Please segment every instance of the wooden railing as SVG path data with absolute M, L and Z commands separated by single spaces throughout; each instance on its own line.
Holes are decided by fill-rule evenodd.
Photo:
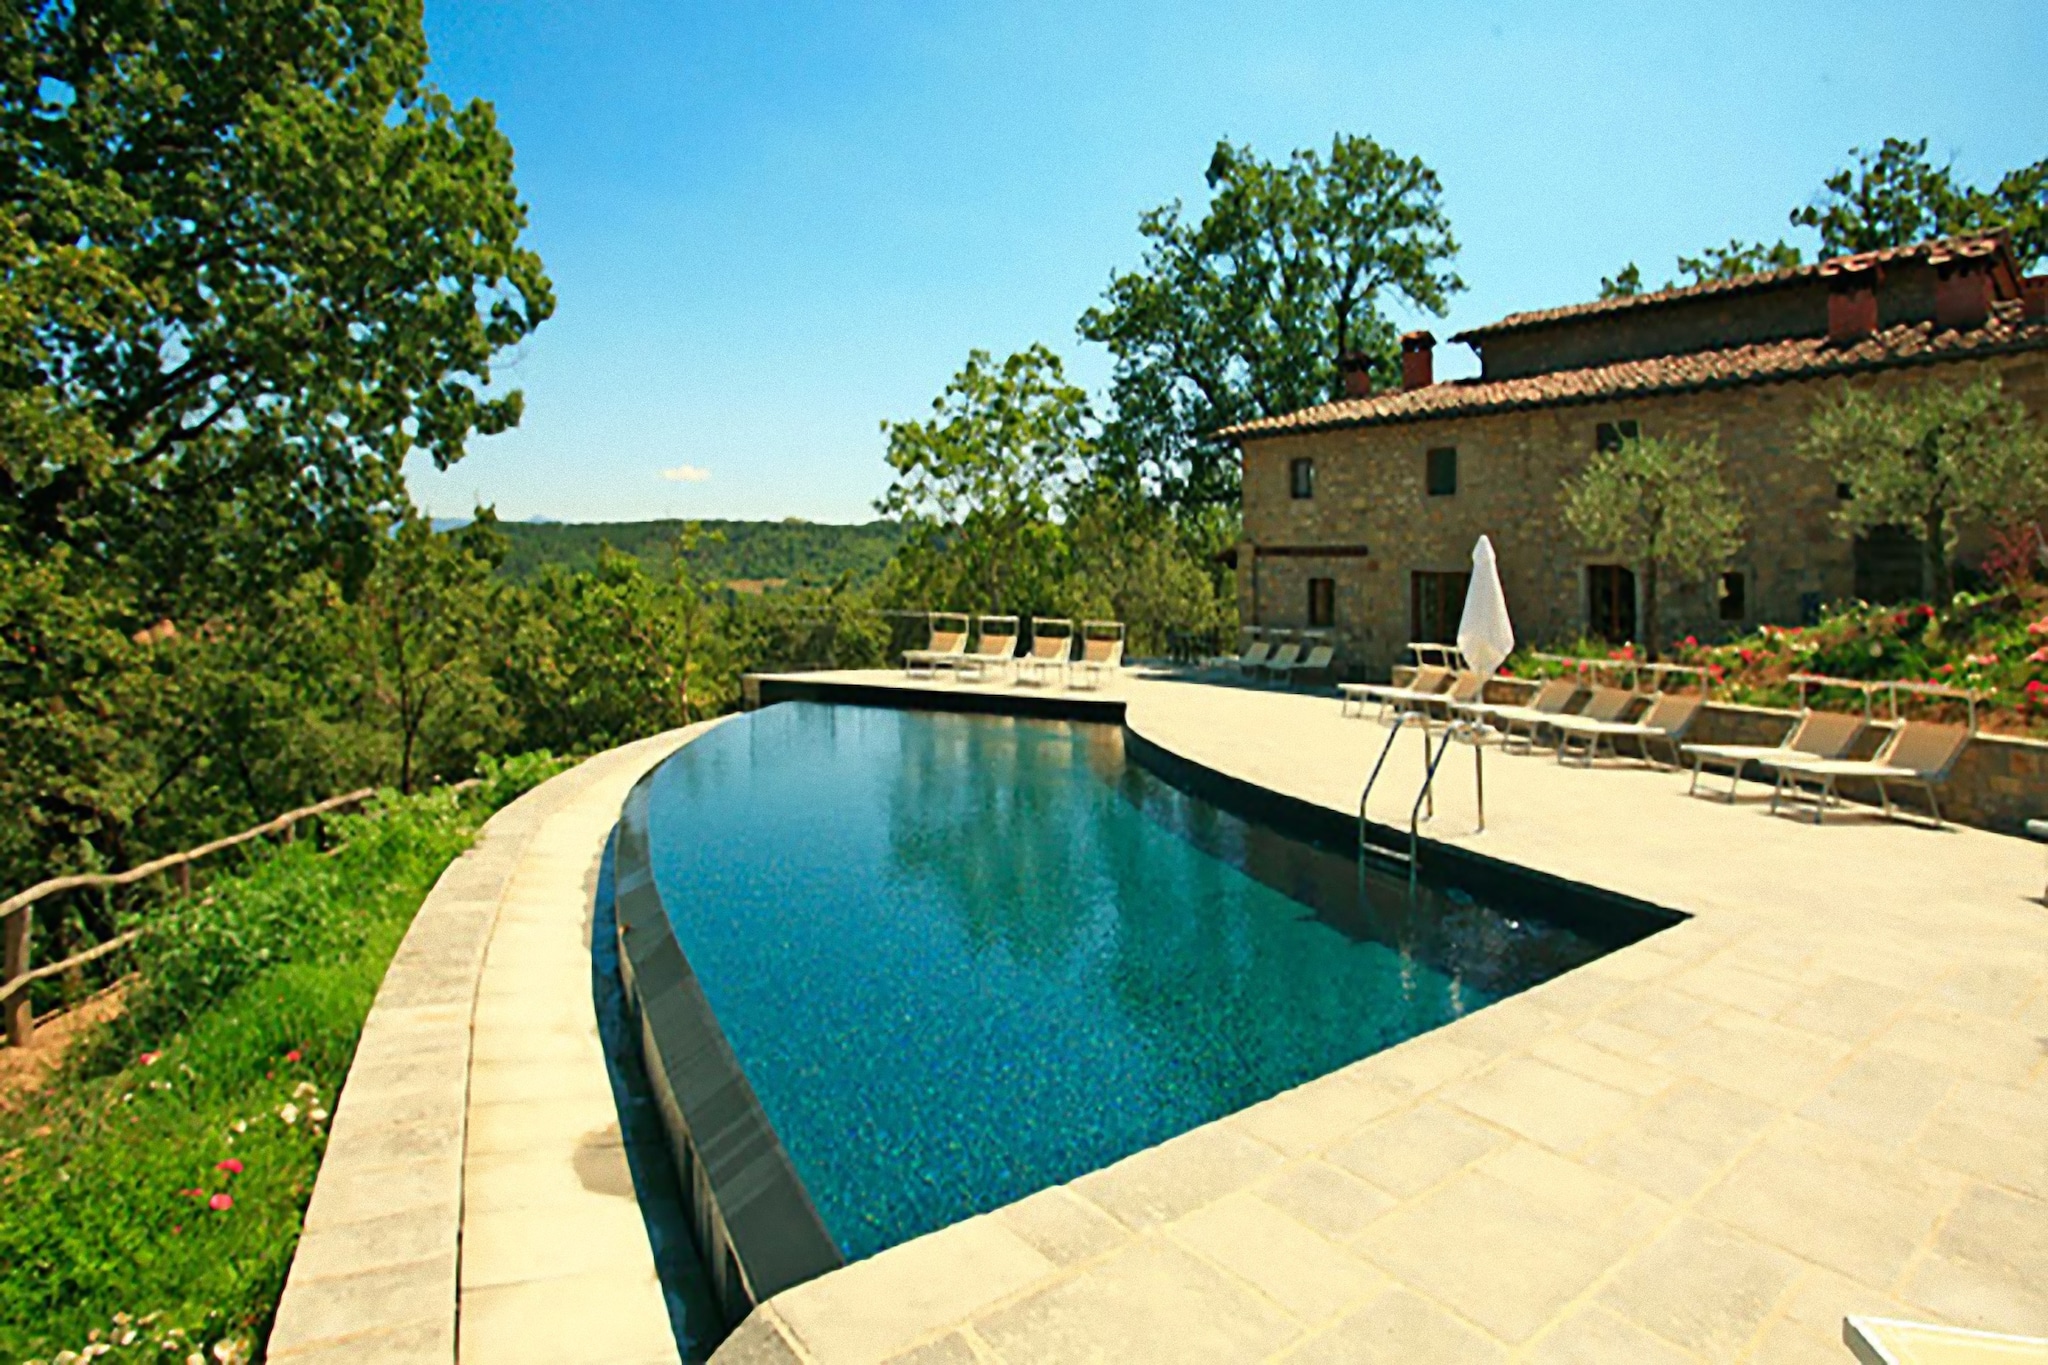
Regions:
M 269 835 L 282 834 L 288 842 L 297 822 L 360 804 L 375 794 L 375 788 L 364 788 L 286 813 L 256 827 L 183 852 L 168 855 L 118 873 L 70 874 L 47 879 L 0 902 L 0 933 L 4 933 L 4 969 L 0 969 L 0 1011 L 4 1011 L 8 1044 L 25 1047 L 33 1038 L 34 1022 L 28 988 L 38 981 L 84 966 L 133 942 L 147 931 L 147 926 L 135 928 L 60 961 L 31 969 L 29 965 L 34 905 L 49 896 L 74 889 L 116 889 L 175 869 L 182 893 L 190 893 L 192 865 L 201 859 Z

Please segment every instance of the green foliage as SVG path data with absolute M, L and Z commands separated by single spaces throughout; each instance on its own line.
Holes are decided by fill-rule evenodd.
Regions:
M 792 584 L 829 585 L 848 575 L 856 586 L 875 582 L 902 541 L 902 528 L 890 520 L 843 526 L 791 519 L 771 522 L 706 520 L 697 523 L 703 535 L 692 554 L 693 573 L 707 585 L 782 580 Z M 603 546 L 638 559 L 648 571 L 659 574 L 668 569 L 683 521 L 659 520 L 633 523 L 499 523 L 494 528 L 510 545 L 499 573 L 516 583 L 533 583 L 547 564 L 557 564 L 572 573 L 595 570 Z
M 1855 164 L 1829 176 L 1813 202 L 1790 213 L 1792 224 L 1818 229 L 1827 255 L 1847 254 L 1909 244 L 1928 238 L 2008 228 L 2013 236 L 2013 253 L 2024 271 L 2048 255 L 2048 158 L 2006 173 L 1994 187 L 1985 189 L 1957 183 L 1952 162 L 1937 166 L 1927 158 L 1928 141 L 1887 138 L 1877 150 L 1851 149 Z
M 975 350 L 932 405 L 934 416 L 925 422 L 883 422 L 894 479 L 877 508 L 902 520 L 907 537 L 899 556 L 905 581 L 935 601 L 967 594 L 991 613 L 1044 611 L 1060 575 L 1063 538 L 1050 519 L 1065 486 L 1077 476 L 1092 450 L 1086 392 L 1066 382 L 1060 358 L 1040 344 L 995 363 L 986 351 Z
M 1601 299 L 1631 297 L 1641 294 L 1644 290 L 1641 268 L 1632 260 L 1613 276 L 1602 278 L 1599 293 Z
M 1880 526 L 1905 526 L 1922 542 L 1922 594 L 1933 603 L 1947 602 L 1953 591 L 1951 558 L 1960 521 L 1995 523 L 2031 518 L 2048 508 L 2048 437 L 2017 399 L 2006 397 L 1995 374 L 1962 386 L 1928 382 L 1891 394 L 1848 385 L 1815 409 L 1800 443 L 1800 453 L 1848 485 L 1851 495 L 1833 517 L 1839 534 L 1850 538 Z
M 0 462 L 5 529 L 34 555 L 64 543 L 131 581 L 143 612 L 177 614 L 195 604 L 242 600 L 317 566 L 364 568 L 381 520 L 404 503 L 401 462 L 417 446 L 444 466 L 458 458 L 470 433 L 503 431 L 519 419 L 519 393 L 485 397 L 494 353 L 527 335 L 554 306 L 538 257 L 517 245 L 526 218 L 511 181 L 511 149 L 481 100 L 458 108 L 423 80 L 427 53 L 417 0 L 341 0 L 313 7 L 276 0 L 220 5 L 168 1 L 115 7 L 39 4 L 14 12 L 0 84 L 0 196 L 21 237 L 0 245 L 0 318 L 26 319 L 35 342 L 10 356 L 12 417 L 94 439 L 40 442 L 29 456 Z
M 1182 511 L 1237 503 L 1239 476 L 1230 451 L 1207 438 L 1233 423 L 1289 411 L 1341 396 L 1340 356 L 1370 354 L 1386 375 L 1398 372 L 1396 331 L 1379 306 L 1385 293 L 1440 315 L 1463 283 L 1449 265 L 1457 250 L 1435 173 L 1418 158 L 1403 158 L 1368 137 L 1337 135 L 1327 157 L 1305 148 L 1278 166 L 1226 141 L 1218 143 L 1205 176 L 1212 196 L 1200 222 L 1188 223 L 1178 201 L 1144 212 L 1138 228 L 1148 247 L 1139 270 L 1114 274 L 1103 303 L 1085 312 L 1077 325 L 1082 338 L 1106 345 L 1116 360 L 1109 394 L 1114 409 L 1099 442 L 1100 477 L 1136 496 L 1157 496 Z
M 1643 580 L 1643 630 L 1651 660 L 1659 656 L 1658 588 L 1661 575 L 1684 581 L 1701 579 L 1721 568 L 1740 546 L 1743 520 L 1741 505 L 1722 477 L 1722 461 L 1715 442 L 1629 436 L 1615 448 L 1596 452 L 1586 469 L 1563 489 L 1562 511 L 1566 522 L 1589 550 L 1616 554 L 1638 568 Z
M 539 755 L 494 767 L 481 800 L 442 793 L 385 800 L 363 815 L 338 820 L 339 848 L 323 856 L 309 841 L 256 851 L 244 873 L 216 877 L 198 897 L 161 908 L 140 948 L 141 984 L 123 1015 L 46 1088 L 0 1116 L 0 1173 L 9 1215 L 0 1222 L 0 1352 L 13 1359 L 83 1350 L 95 1328 L 116 1343 L 132 1327 L 138 1339 L 119 1356 L 178 1359 L 226 1339 L 247 1349 L 262 1338 L 289 1265 L 325 1139 L 325 1125 L 383 971 L 423 895 L 496 801 L 557 766 Z M 210 1208 L 215 1195 L 227 1195 L 232 1207 Z
M 1754 274 L 1794 268 L 1802 264 L 1800 249 L 1781 240 L 1771 244 L 1747 243 L 1732 238 L 1725 247 L 1708 247 L 1697 257 L 1678 256 L 1677 264 L 1680 272 L 1691 277 L 1686 283 L 1695 285 L 1735 279 Z

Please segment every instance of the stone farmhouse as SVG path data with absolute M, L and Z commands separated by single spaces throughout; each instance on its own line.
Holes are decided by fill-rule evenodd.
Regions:
M 1839 386 L 1961 382 L 1990 371 L 2037 413 L 2048 413 L 2048 276 L 2022 277 L 2003 234 L 1921 243 L 1703 285 L 1513 315 L 1453 337 L 1480 353 L 1478 378 L 1433 383 L 1433 336 L 1413 331 L 1402 338 L 1402 388 L 1375 394 L 1363 366 L 1346 367 L 1346 398 L 1222 431 L 1242 452 L 1243 537 L 1235 552 L 1241 620 L 1252 626 L 1329 630 L 1346 673 L 1383 676 L 1409 641 L 1454 638 L 1476 536 L 1492 537 L 1519 637 L 1540 643 L 1587 633 L 1618 642 L 1636 638 L 1637 586 L 1631 568 L 1576 543 L 1559 514 L 1560 488 L 1600 448 L 1634 434 L 1716 439 L 1747 514 L 1747 543 L 1716 581 L 1660 587 L 1662 630 L 1708 638 L 1815 619 L 1823 603 L 1842 599 L 1893 600 L 1918 590 L 1917 542 L 1887 529 L 1851 544 L 1837 536 L 1829 516 L 1849 490 L 1795 452 L 1812 407 Z

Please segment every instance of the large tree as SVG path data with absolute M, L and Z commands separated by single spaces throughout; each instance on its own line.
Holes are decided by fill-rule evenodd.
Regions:
M 526 213 L 513 188 L 511 148 L 481 100 L 459 108 L 427 83 L 419 1 L 146 0 L 114 5 L 30 1 L 0 19 L 0 325 L 15 343 L 0 363 L 0 422 L 33 428 L 44 439 L 0 451 L 0 521 L 25 554 L 63 544 L 126 569 L 146 613 L 235 600 L 317 563 L 366 571 L 375 534 L 404 504 L 401 463 L 416 448 L 444 466 L 461 456 L 468 436 L 515 424 L 521 396 L 490 391 L 492 356 L 528 333 L 553 307 L 539 258 L 518 244 Z
M 887 462 L 896 476 L 877 509 L 902 519 L 907 533 L 898 568 L 910 578 L 900 587 L 933 608 L 1009 613 L 1043 610 L 1049 603 L 1064 541 L 1053 514 L 1093 449 L 1086 392 L 1066 381 L 1059 356 L 1040 344 L 996 362 L 987 351 L 975 350 L 934 403 L 930 420 L 881 423 L 888 440 Z M 962 600 L 941 600 L 947 592 L 962 594 Z
M 2013 252 L 2023 270 L 2048 256 L 2048 158 L 2007 172 L 1989 189 L 1959 182 L 1951 162 L 1937 165 L 1927 157 L 1928 141 L 1886 138 L 1878 149 L 1852 148 L 1853 165 L 1828 176 L 1814 201 L 1791 212 L 1790 222 L 1818 230 L 1825 255 L 1840 255 L 1910 244 L 1923 239 L 2004 228 L 2012 232 Z
M 2020 401 L 2005 395 L 1996 375 L 1965 384 L 1927 382 L 1890 394 L 1848 386 L 1813 412 L 1800 451 L 1848 487 L 1849 497 L 1833 516 L 1839 533 L 1850 538 L 1884 526 L 1904 527 L 1920 541 L 1922 594 L 1929 602 L 1945 603 L 1953 593 L 1952 555 L 1962 521 L 2004 524 L 2048 511 L 2048 438 Z
M 1658 659 L 1660 644 L 1660 586 L 1665 580 L 1697 581 L 1722 568 L 1741 545 L 1743 518 L 1741 504 L 1722 476 L 1722 459 L 1714 442 L 1647 436 L 1626 438 L 1613 448 L 1598 451 L 1581 474 L 1564 486 L 1563 517 L 1589 551 L 1617 554 L 1636 568 L 1642 580 L 1642 631 L 1650 661 Z
M 1308 148 L 1277 165 L 1225 140 L 1216 146 L 1206 176 L 1211 198 L 1200 221 L 1189 221 L 1178 201 L 1142 213 L 1138 230 L 1148 245 L 1140 268 L 1113 275 L 1104 301 L 1080 318 L 1079 333 L 1113 354 L 1112 413 L 1104 428 L 1097 466 L 1109 481 L 1138 487 L 1182 510 L 1235 504 L 1239 474 L 1231 452 L 1208 441 L 1214 431 L 1235 422 L 1286 412 L 1342 396 L 1340 357 L 1363 352 L 1391 373 L 1397 337 L 1381 306 L 1390 296 L 1439 315 L 1463 283 L 1449 265 L 1457 251 L 1436 174 L 1418 158 L 1402 157 L 1368 137 L 1337 135 L 1326 156 Z
M 2004 229 L 2012 234 L 2012 251 L 2024 271 L 2048 257 L 2048 158 L 2008 171 L 1988 190 L 1958 182 L 1952 163 L 1937 165 L 1927 158 L 1928 141 L 1887 138 L 1877 150 L 1851 148 L 1853 164 L 1829 175 L 1812 201 L 1791 211 L 1790 223 L 1818 231 L 1821 256 L 1829 257 L 1915 243 L 1930 238 Z M 1732 239 L 1726 247 L 1709 247 L 1696 257 L 1678 256 L 1678 270 L 1687 280 L 1666 280 L 1663 290 L 1800 265 L 1801 249 L 1782 240 L 1769 245 Z M 1632 262 L 1601 282 L 1601 298 L 1634 296 L 1647 288 L 1638 264 Z

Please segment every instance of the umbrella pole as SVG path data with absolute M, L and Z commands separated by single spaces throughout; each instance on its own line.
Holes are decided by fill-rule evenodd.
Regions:
M 1473 748 L 1475 759 L 1475 783 L 1478 812 L 1478 832 L 1483 832 L 1485 828 L 1483 761 L 1483 746 L 1475 732 Z

